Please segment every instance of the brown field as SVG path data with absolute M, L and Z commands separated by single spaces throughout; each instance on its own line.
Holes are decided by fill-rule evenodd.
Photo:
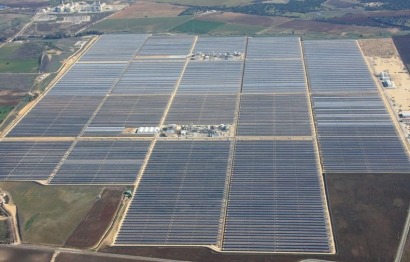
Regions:
M 48 251 L 30 250 L 19 248 L 18 246 L 10 247 L 0 246 L 0 262 L 10 262 L 14 261 L 19 262 L 27 261 L 34 262 L 43 262 L 50 261 L 53 254 L 53 252 Z
M 351 33 L 362 34 L 375 34 L 381 32 L 387 33 L 391 31 L 387 29 L 350 25 L 333 24 L 331 23 L 321 22 L 305 20 L 298 19 L 294 19 L 294 20 L 287 22 L 277 26 L 278 28 L 289 29 L 306 32 L 318 32 L 330 34 L 335 34 L 343 36 L 343 35 Z
M 126 8 L 122 11 L 110 17 L 110 18 L 115 19 L 137 18 L 150 17 L 171 17 L 176 16 L 180 13 L 184 11 L 186 7 L 174 5 L 166 3 L 146 2 L 138 2 Z
M 0 90 L 0 106 L 14 106 L 21 102 L 26 95 L 27 93 L 27 91 L 16 89 L 14 90 Z
M 390 38 L 386 38 L 388 39 L 371 39 L 359 40 L 358 42 L 365 57 L 366 56 L 376 56 L 382 58 L 391 58 L 396 55 L 395 48 L 394 44 L 393 43 Z
M 263 16 L 251 15 L 236 13 L 225 12 L 221 13 L 221 12 L 214 13 L 200 16 L 196 19 L 200 20 L 220 22 L 229 23 L 249 25 L 258 26 L 262 26 L 267 27 L 274 26 L 290 21 L 291 19 L 283 17 L 269 17 Z
M 353 262 L 382 261 L 392 261 L 397 249 L 403 226 L 406 218 L 408 206 L 410 202 L 410 192 L 408 188 L 410 181 L 410 175 L 392 175 L 345 174 L 341 175 L 326 175 L 326 181 L 328 197 L 332 219 L 333 231 L 336 241 L 337 255 L 289 255 L 221 254 L 206 248 L 176 248 L 154 247 L 108 247 L 102 252 L 116 253 L 172 259 L 195 261 L 236 261 L 269 262 L 267 261 L 295 262 L 304 259 L 321 259 L 333 261 Z
M 400 10 L 398 11 L 384 11 L 364 12 L 356 14 L 347 14 L 341 17 L 332 18 L 327 20 L 328 22 L 342 24 L 351 24 L 363 26 L 386 27 L 391 27 L 380 22 L 376 21 L 371 18 L 376 17 L 384 17 L 405 16 L 409 16 L 410 14 L 410 10 Z
M 123 188 L 113 188 L 109 189 L 105 189 L 101 195 L 101 199 L 96 202 L 75 230 L 68 239 L 65 244 L 65 246 L 83 248 L 91 247 L 97 243 L 101 238 L 107 229 L 112 220 L 119 205 L 122 199 Z

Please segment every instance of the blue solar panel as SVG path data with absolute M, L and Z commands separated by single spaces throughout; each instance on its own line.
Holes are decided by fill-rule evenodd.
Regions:
M 223 250 L 227 251 L 272 252 L 308 252 L 327 253 L 331 250 L 327 225 L 323 203 L 318 171 L 316 167 L 312 141 L 237 141 L 235 151 L 233 169 L 231 179 L 225 226 L 225 231 L 223 243 Z
M 207 245 L 216 244 L 218 238 L 226 176 L 230 142 L 226 141 L 158 141 L 148 163 L 116 240 L 116 244 L 157 245 Z

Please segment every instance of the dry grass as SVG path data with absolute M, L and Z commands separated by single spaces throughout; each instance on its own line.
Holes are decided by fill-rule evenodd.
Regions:
M 111 17 L 113 19 L 125 19 L 132 18 L 155 17 L 171 17 L 176 16 L 187 8 L 180 6 L 178 6 L 167 3 L 143 2 L 137 2 Z

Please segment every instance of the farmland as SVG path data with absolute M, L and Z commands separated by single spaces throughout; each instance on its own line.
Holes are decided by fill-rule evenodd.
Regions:
M 101 193 L 103 187 L 89 186 L 80 187 L 74 186 L 59 186 L 47 187 L 39 185 L 35 183 L 13 182 L 4 182 L 0 184 L 1 188 L 11 193 L 13 203 L 18 206 L 18 215 L 22 240 L 24 243 L 37 243 L 46 244 L 63 245 L 68 237 L 75 229 L 96 201 L 96 197 Z
M 218 22 L 205 21 L 195 20 L 191 20 L 186 22 L 171 29 L 171 31 L 173 31 L 185 33 L 189 33 L 196 34 L 194 33 L 203 34 L 208 33 L 218 28 L 219 27 L 224 25 L 224 23 Z
M 24 261 L 39 262 L 50 261 L 53 255 L 53 252 L 49 251 L 32 250 L 15 247 L 9 248 L 11 247 L 0 246 L 0 261 Z
M 38 72 L 39 60 L 43 51 L 43 47 L 37 44 L 33 43 L 24 43 L 22 44 L 18 43 L 14 43 L 3 46 L 0 50 L 0 73 L 34 73 Z
M 185 10 L 186 8 L 182 6 L 178 6 L 166 3 L 149 2 L 140 1 L 126 8 L 122 11 L 110 17 L 113 19 L 130 19 L 134 18 L 155 17 L 171 17 L 176 16 Z
M 182 17 L 155 17 L 128 19 L 108 19 L 101 22 L 97 24 L 90 28 L 90 30 L 96 30 L 108 33 L 119 32 L 138 33 L 142 33 L 146 32 L 150 33 L 161 32 L 168 32 L 170 29 L 175 27 L 186 22 L 193 18 L 190 16 L 186 16 Z
M 65 246 L 81 248 L 86 248 L 91 247 L 97 243 L 104 234 L 113 218 L 122 198 L 123 188 L 114 188 L 112 189 L 105 189 L 101 195 L 101 199 L 96 202 L 75 230 L 68 239 L 65 244 Z

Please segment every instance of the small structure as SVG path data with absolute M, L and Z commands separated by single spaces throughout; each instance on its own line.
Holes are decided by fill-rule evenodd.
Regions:
M 159 127 L 139 127 L 136 131 L 137 134 L 140 135 L 154 135 L 158 133 L 159 133 L 160 130 Z
M 399 117 L 403 119 L 410 119 L 410 111 L 402 111 L 399 113 Z
M 129 199 L 132 198 L 132 191 L 130 190 L 126 190 L 126 192 L 125 190 L 123 194 L 124 196 L 124 197 Z
M 380 80 L 383 87 L 388 88 L 396 88 L 396 87 L 390 76 L 387 72 L 383 71 L 378 76 L 379 80 Z

